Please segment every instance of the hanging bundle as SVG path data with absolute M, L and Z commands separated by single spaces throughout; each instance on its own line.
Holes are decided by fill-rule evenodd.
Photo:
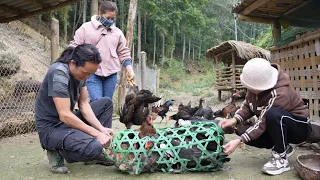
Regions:
M 157 132 L 154 136 L 150 137 L 139 138 L 139 132 L 132 130 L 123 130 L 116 133 L 109 149 L 104 152 L 108 157 L 114 160 L 116 166 L 119 170 L 133 174 L 139 174 L 142 172 L 154 172 L 159 171 L 177 173 L 183 173 L 189 171 L 218 171 L 223 165 L 223 163 L 230 160 L 225 153 L 223 153 L 224 134 L 221 128 L 216 123 L 196 122 L 191 125 L 186 127 L 172 128 L 158 128 Z

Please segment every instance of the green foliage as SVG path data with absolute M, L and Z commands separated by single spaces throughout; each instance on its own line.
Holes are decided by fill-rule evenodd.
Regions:
M 200 59 L 204 57 L 206 50 L 227 40 L 231 40 L 235 39 L 235 25 L 234 14 L 231 13 L 232 8 L 238 0 L 147 0 L 142 1 L 138 1 L 138 10 L 142 18 L 142 45 L 141 50 L 146 51 L 149 57 L 153 57 L 155 51 L 155 60 L 158 65 L 163 57 L 170 57 L 172 51 L 174 58 L 178 59 L 183 57 L 183 42 L 186 41 L 186 47 L 184 57 L 189 57 L 187 53 L 195 54 L 196 59 Z M 56 17 L 60 22 L 61 35 L 66 37 L 64 33 L 68 33 L 68 39 L 73 39 L 73 31 L 80 27 L 82 22 L 82 14 L 83 0 L 77 3 L 52 12 L 43 14 L 41 18 L 47 22 L 52 16 Z M 271 33 L 270 27 L 266 25 L 237 21 L 238 40 L 254 43 L 263 47 L 269 47 L 272 40 L 267 36 L 263 35 Z M 126 28 L 130 1 L 117 0 L 119 12 L 118 12 L 116 25 L 126 34 Z M 135 48 L 137 48 L 137 24 L 135 24 L 134 41 Z M 90 1 L 87 2 L 87 20 L 90 21 Z M 162 36 L 165 36 L 165 54 L 162 55 Z M 188 45 L 189 39 L 191 43 L 190 50 Z M 156 36 L 154 39 L 154 30 L 156 30 Z M 153 48 L 155 43 L 156 49 Z M 154 58 L 147 58 L 151 60 Z
M 0 76 L 8 76 L 14 74 L 19 70 L 21 65 L 21 61 L 19 57 L 15 54 L 10 52 L 3 51 L 5 52 L 1 52 L 0 57 Z
M 253 45 L 261 47 L 265 49 L 269 49 L 273 44 L 273 38 L 271 28 L 270 26 L 266 31 L 259 36 L 253 43 Z
M 202 94 L 202 89 L 209 88 L 214 85 L 216 76 L 215 71 L 215 67 L 213 61 L 204 60 L 196 61 L 198 62 L 193 62 L 189 61 L 184 64 L 180 61 L 173 59 L 166 59 L 163 67 L 161 70 L 161 81 L 160 88 L 165 89 L 170 89 L 176 92 L 191 92 L 194 96 Z M 198 72 L 197 70 L 187 67 L 192 67 L 189 63 L 195 63 L 197 67 L 202 72 Z

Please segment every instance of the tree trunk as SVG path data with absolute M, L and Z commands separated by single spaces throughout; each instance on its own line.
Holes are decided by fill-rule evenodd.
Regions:
M 131 49 L 133 42 L 133 35 L 134 25 L 136 14 L 138 0 L 130 0 L 130 4 L 128 16 L 127 30 L 126 35 L 127 46 L 131 51 Z M 120 84 L 118 94 L 118 110 L 120 110 L 120 106 L 121 108 L 124 102 L 126 91 L 125 87 L 126 81 L 125 69 L 122 67 L 120 79 Z M 134 62 L 135 61 L 132 61 L 132 66 Z
M 184 63 L 185 57 L 186 45 L 185 38 L 185 34 L 183 34 L 183 49 L 182 60 Z
M 192 52 L 193 55 L 192 59 L 194 60 L 194 44 L 192 45 L 193 49 L 192 47 L 193 51 L 192 49 L 193 53 Z
M 87 0 L 83 0 L 83 25 L 86 21 L 86 17 L 87 7 Z
M 175 38 L 176 35 L 175 28 L 173 28 L 173 47 L 171 53 L 171 58 L 172 60 L 175 48 L 176 36 Z
M 132 46 L 132 50 L 131 48 L 132 56 L 132 62 L 134 62 L 135 58 L 135 45 L 133 41 Z
M 189 40 L 188 54 L 188 58 L 190 61 L 191 48 L 191 37 Z
M 236 14 L 234 14 L 234 18 L 235 30 L 235 40 L 238 41 L 238 37 L 237 30 L 238 27 L 237 26 Z
M 72 33 L 74 36 L 76 23 L 77 7 L 77 4 L 79 3 L 75 3 L 74 8 L 74 13 L 73 24 Z
M 142 13 L 138 12 L 138 41 L 137 54 L 137 58 L 139 62 L 140 66 L 141 64 L 141 59 L 140 55 L 141 51 L 141 14 Z
M 120 27 L 123 32 L 124 30 L 124 21 L 125 17 L 124 6 L 124 0 L 120 0 L 120 6 L 119 4 L 120 10 L 120 14 L 121 12 L 120 19 Z
M 91 16 L 99 14 L 98 13 L 98 0 L 91 0 L 91 7 L 90 12 L 91 10 Z
M 166 35 L 162 34 L 162 60 L 161 64 L 163 65 L 165 57 L 165 36 Z
M 153 38 L 154 47 L 153 60 L 153 66 L 155 66 L 156 50 L 156 29 L 154 26 L 154 40 Z
M 63 17 L 64 15 L 63 19 L 64 18 L 63 24 L 65 25 L 63 25 L 64 31 L 64 41 L 67 41 L 67 36 L 68 32 L 67 28 L 68 30 L 68 21 L 67 23 L 68 17 L 68 13 L 64 13 Z
M 147 16 L 148 15 L 144 14 L 144 46 L 146 46 L 147 42 Z
M 76 24 L 75 26 L 77 27 L 79 22 L 80 22 L 80 20 L 82 16 L 82 12 L 83 8 L 81 8 L 82 6 L 82 1 L 80 1 L 79 8 L 79 14 L 78 12 L 79 16 L 76 22 Z
M 202 42 L 201 33 L 201 29 L 199 29 L 199 36 L 200 40 L 199 49 L 199 60 L 201 57 L 201 48 Z

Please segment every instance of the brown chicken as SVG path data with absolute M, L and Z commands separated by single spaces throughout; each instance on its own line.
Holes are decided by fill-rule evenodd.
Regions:
M 232 118 L 235 114 L 235 112 L 240 108 L 238 107 L 237 107 L 235 103 L 235 99 L 240 96 L 238 93 L 236 93 L 232 95 L 232 98 L 231 103 L 220 110 L 219 110 L 215 112 L 214 111 L 214 115 L 215 117 Z
M 139 132 L 140 130 L 139 137 L 140 138 L 142 138 L 146 136 L 150 136 L 150 137 L 154 135 L 156 132 L 156 130 L 152 124 L 153 124 L 152 118 L 151 116 L 147 116 L 146 121 L 144 121 L 140 127 Z

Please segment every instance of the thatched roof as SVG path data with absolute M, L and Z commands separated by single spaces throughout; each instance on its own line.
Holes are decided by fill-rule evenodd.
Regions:
M 254 46 L 250 44 L 245 42 L 239 41 L 229 40 L 231 41 L 226 41 L 221 44 L 210 49 L 206 51 L 206 57 L 211 58 L 219 57 L 219 60 L 225 63 L 230 64 L 231 64 L 232 60 L 232 50 L 234 50 L 236 57 L 235 56 L 237 65 L 244 64 L 249 60 L 253 58 L 258 58 L 256 57 L 264 58 L 270 61 L 270 53 L 269 51 L 256 46 Z
M 3 0 L 1 1 L 0 2 L 0 23 L 4 23 L 20 19 L 22 19 L 29 16 L 35 15 L 46 12 L 66 6 L 76 2 L 80 0 Z

